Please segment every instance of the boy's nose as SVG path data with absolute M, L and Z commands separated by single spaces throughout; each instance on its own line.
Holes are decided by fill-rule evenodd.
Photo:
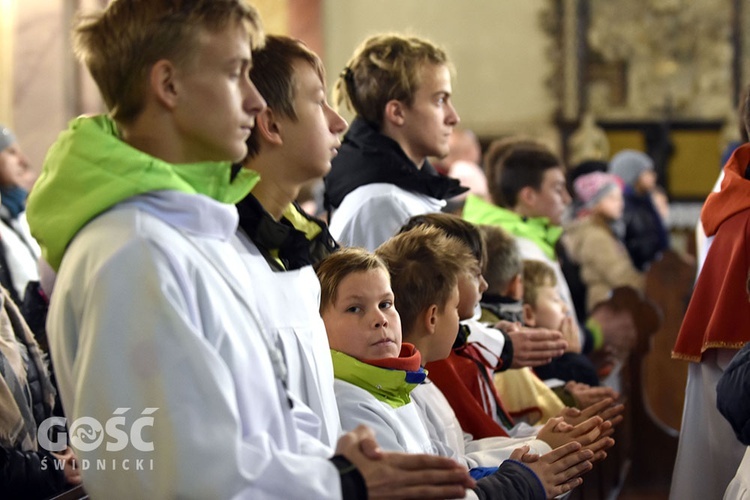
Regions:
M 266 102 L 253 83 L 248 78 L 249 88 L 246 93 L 243 105 L 244 110 L 251 116 L 257 116 L 266 106 Z
M 487 281 L 486 280 L 483 275 L 480 274 L 480 282 L 479 286 L 480 294 L 482 294 L 487 290 L 489 286 Z
M 387 318 L 386 317 L 382 312 L 378 311 L 375 315 L 373 319 L 373 327 L 377 329 L 378 328 L 385 328 L 388 324 Z

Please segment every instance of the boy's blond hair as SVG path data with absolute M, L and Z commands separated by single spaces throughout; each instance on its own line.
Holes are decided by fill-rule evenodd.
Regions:
M 537 302 L 539 287 L 555 287 L 557 284 L 557 278 L 554 269 L 545 262 L 537 260 L 523 260 L 523 285 L 524 289 L 523 302 L 534 307 Z
M 90 71 L 114 120 L 121 124 L 131 124 L 144 108 L 149 69 L 159 60 L 168 59 L 183 67 L 191 62 L 201 31 L 218 32 L 233 24 L 243 23 L 251 36 L 247 43 L 263 43 L 260 19 L 255 9 L 242 0 L 114 0 L 105 10 L 80 18 L 74 32 L 74 47 L 77 55 Z
M 330 306 L 335 303 L 339 286 L 345 278 L 353 273 L 382 269 L 390 279 L 387 266 L 380 257 L 362 248 L 356 247 L 348 247 L 339 250 L 331 254 L 315 265 L 315 270 L 320 281 L 321 291 L 320 310 L 321 314 Z
M 322 60 L 301 41 L 290 37 L 278 35 L 268 35 L 265 39 L 264 46 L 253 52 L 253 63 L 250 73 L 251 80 L 265 100 L 268 107 L 275 113 L 296 122 L 297 116 L 294 106 L 296 84 L 294 66 L 297 61 L 301 61 L 311 65 L 323 84 L 325 80 L 325 72 Z M 259 134 L 254 133 L 247 139 L 248 153 L 248 158 L 252 158 L 259 153 Z
M 408 107 L 412 104 L 415 93 L 420 84 L 419 78 L 421 69 L 425 64 L 444 65 L 451 69 L 446 53 L 429 41 L 415 36 L 407 36 L 396 34 L 381 34 L 370 37 L 360 44 L 335 83 L 333 91 L 333 101 L 338 106 L 344 103 L 359 116 L 378 127 L 382 126 L 386 104 L 392 100 L 403 101 Z
M 394 292 L 396 308 L 400 314 L 404 339 L 413 331 L 420 315 L 432 305 L 437 305 L 440 312 L 444 311 L 445 306 L 458 283 L 458 278 L 476 265 L 476 260 L 463 242 L 447 235 L 438 228 L 421 226 L 399 234 L 384 243 L 374 252 L 386 262 L 391 275 L 391 285 Z
M 480 225 L 479 228 L 485 243 L 488 257 L 485 268 L 484 277 L 488 284 L 487 292 L 496 295 L 504 295 L 513 278 L 523 272 L 523 264 L 515 238 L 508 232 L 498 226 L 490 225 Z

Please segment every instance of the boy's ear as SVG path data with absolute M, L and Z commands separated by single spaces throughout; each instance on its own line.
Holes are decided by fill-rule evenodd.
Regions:
M 529 207 L 533 207 L 536 203 L 537 197 L 537 191 L 533 187 L 529 186 L 525 186 L 519 191 L 517 199 L 519 203 Z
M 433 304 L 424 310 L 422 317 L 425 329 L 430 335 L 434 334 L 436 330 L 438 309 L 437 305 Z
M 536 316 L 534 311 L 531 305 L 524 303 L 523 306 L 523 319 L 524 325 L 532 327 L 536 326 Z
M 402 126 L 404 122 L 405 111 L 405 106 L 400 100 L 392 99 L 386 103 L 384 114 L 384 121 L 388 122 L 395 126 Z
M 281 135 L 281 126 L 277 120 L 276 116 L 270 108 L 266 107 L 256 117 L 253 133 L 260 134 L 264 141 L 268 142 L 275 145 L 281 145 L 283 142 Z
M 179 82 L 177 79 L 177 73 L 175 65 L 167 59 L 163 59 L 156 62 L 151 68 L 149 75 L 149 84 L 154 95 L 158 102 L 169 109 L 173 109 L 177 105 L 179 89 Z

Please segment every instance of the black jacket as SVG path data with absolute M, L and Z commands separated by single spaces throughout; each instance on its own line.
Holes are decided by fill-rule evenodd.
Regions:
M 652 202 L 650 195 L 638 195 L 628 186 L 624 191 L 625 203 L 622 220 L 625 227 L 623 240 L 634 266 L 641 271 L 647 270 L 651 262 L 657 259 L 668 246 L 668 237 L 666 229 Z
M 284 217 L 278 222 L 266 211 L 254 196 L 250 194 L 237 204 L 239 216 L 239 227 L 258 248 L 274 271 L 292 270 L 315 264 L 340 247 L 330 234 L 326 224 L 322 221 L 307 214 L 295 203 L 294 208 L 308 220 L 320 227 L 320 231 L 314 238 L 310 239 L 301 231 L 295 228 L 291 222 Z M 277 252 L 278 260 L 271 255 Z
M 750 342 L 737 353 L 721 377 L 717 385 L 717 407 L 720 412 L 730 423 L 739 441 L 746 445 L 750 446 Z
M 542 500 L 547 498 L 543 485 L 530 468 L 520 462 L 513 460 L 504 460 L 496 472 L 477 481 L 474 491 L 480 499 L 527 500 Z
M 466 191 L 458 181 L 438 174 L 426 159 L 421 170 L 410 160 L 396 141 L 382 134 L 372 125 L 359 117 L 354 119 L 345 136 L 338 155 L 332 160 L 332 167 L 325 179 L 325 208 L 330 211 L 340 205 L 346 195 L 363 185 L 378 183 L 386 183 L 393 184 L 407 191 L 424 194 L 436 199 L 448 199 Z

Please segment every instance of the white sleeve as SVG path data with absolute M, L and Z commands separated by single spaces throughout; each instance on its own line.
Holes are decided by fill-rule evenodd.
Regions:
M 412 397 L 421 413 L 422 418 L 430 436 L 440 455 L 451 457 L 470 468 L 479 467 L 498 467 L 502 461 L 508 459 L 513 451 L 518 447 L 528 444 L 531 448 L 531 453 L 544 454 L 551 450 L 547 444 L 532 437 L 513 438 L 501 437 L 484 438 L 479 440 L 465 439 L 470 435 L 463 433 L 452 409 L 444 396 L 435 385 L 430 382 L 415 389 L 412 393 Z
M 105 435 L 104 442 L 89 451 L 77 451 L 87 491 L 94 498 L 338 498 L 341 494 L 339 474 L 332 462 L 322 456 L 306 456 L 290 450 L 305 450 L 304 437 L 297 437 L 282 389 L 274 377 L 269 356 L 250 325 L 243 325 L 247 337 L 237 336 L 237 323 L 241 317 L 218 314 L 211 310 L 230 298 L 226 294 L 200 304 L 200 275 L 188 275 L 166 252 L 141 239 L 121 247 L 94 275 L 85 261 L 59 276 L 48 323 L 55 362 L 69 424 L 83 418 L 94 419 L 104 426 L 118 408 L 126 408 L 127 430 L 146 408 L 154 408 L 153 423 L 142 428 L 140 447 L 131 439 L 121 451 L 104 444 L 114 440 Z M 200 328 L 206 314 L 228 321 L 226 327 L 217 321 L 215 329 Z M 247 366 L 247 375 L 238 376 L 236 367 Z M 247 418 L 247 408 L 253 408 L 252 418 Z
M 497 368 L 500 359 L 505 345 L 505 337 L 501 331 L 491 326 L 485 325 L 475 319 L 460 321 L 469 328 L 470 334 L 468 337 L 468 343 L 476 344 L 486 361 Z
M 465 442 L 465 452 L 467 459 L 481 466 L 498 466 L 503 461 L 510 458 L 511 453 L 516 449 L 527 444 L 530 448 L 529 453 L 535 453 L 541 455 L 551 452 L 551 448 L 548 444 L 533 437 L 514 438 L 510 437 L 489 437 Z
M 333 229 L 331 230 L 332 234 L 342 245 L 363 247 L 370 251 L 374 251 L 379 246 L 398 232 L 401 227 L 409 218 L 411 214 L 401 200 L 389 194 L 370 197 L 361 204 L 342 227 L 339 234 L 335 234 Z M 333 213 L 335 218 L 338 213 Z M 332 229 L 336 226 L 332 223 Z

